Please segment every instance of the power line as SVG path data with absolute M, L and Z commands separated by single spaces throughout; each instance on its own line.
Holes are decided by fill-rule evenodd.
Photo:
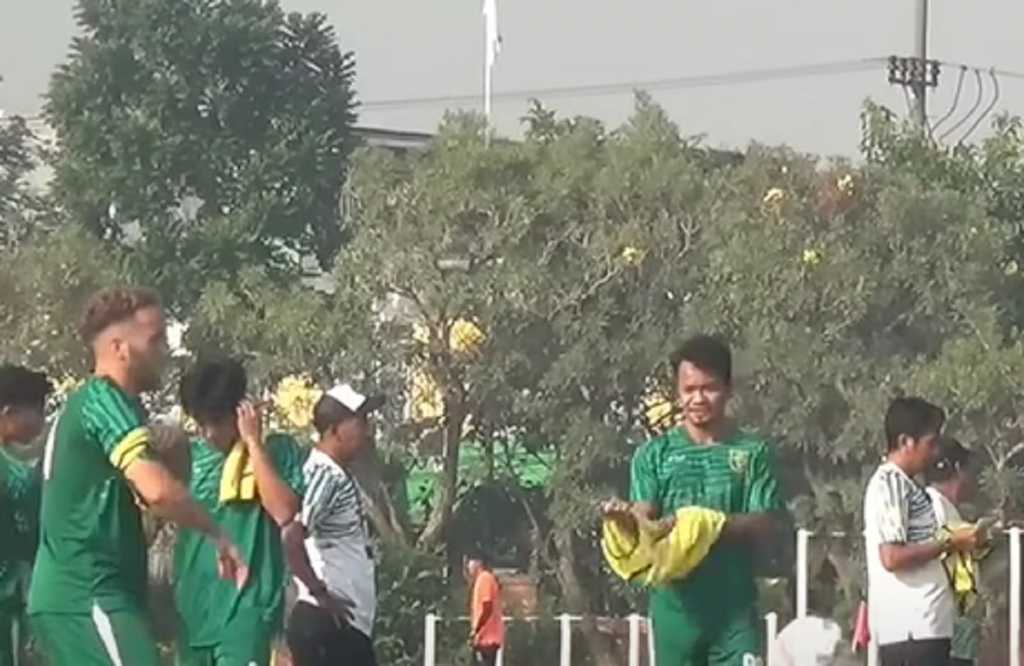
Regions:
M 954 133 L 973 117 L 974 113 L 980 108 L 984 95 L 984 87 L 983 80 L 981 76 L 981 70 L 977 68 L 972 68 L 974 72 L 978 90 L 975 102 L 969 110 L 967 114 L 940 136 L 940 141 L 943 141 Z
M 931 126 L 931 132 L 933 133 L 954 114 L 959 104 L 964 82 L 968 68 L 964 67 L 960 68 L 954 99 L 948 111 L 937 121 Z
M 994 89 L 994 93 L 991 101 L 973 123 L 970 127 L 960 139 L 957 143 L 963 144 L 973 133 L 985 118 L 988 117 L 997 104 L 1001 94 L 998 76 L 992 71 L 991 76 Z
M 500 100 L 520 100 L 535 97 L 555 98 L 560 97 L 583 97 L 616 94 L 638 90 L 659 90 L 697 88 L 753 83 L 809 77 L 835 75 L 870 70 L 888 61 L 885 57 L 878 57 L 777 68 L 734 71 L 725 73 L 638 81 L 514 90 L 494 94 L 492 98 Z M 362 109 L 381 109 L 479 102 L 480 94 L 467 94 L 412 98 L 402 98 L 368 101 L 360 105 Z

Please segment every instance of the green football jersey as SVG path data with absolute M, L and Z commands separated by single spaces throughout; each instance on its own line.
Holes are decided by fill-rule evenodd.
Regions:
M 147 580 L 146 546 L 140 511 L 135 495 L 122 473 L 132 462 L 147 454 L 150 437 L 145 425 L 146 413 L 138 399 L 127 394 L 107 378 L 92 378 L 70 396 L 49 435 L 44 453 L 39 545 L 29 596 L 29 613 L 90 613 L 95 605 L 107 612 L 144 609 Z
M 0 545 L 0 605 L 9 602 L 19 603 L 23 601 L 29 571 L 36 549 L 38 526 L 40 479 L 38 468 L 11 455 L 0 449 Z
M 259 500 L 220 502 L 220 490 L 227 454 L 204 440 L 196 440 L 192 445 L 191 493 L 240 550 L 249 567 L 249 578 L 245 587 L 239 591 L 232 582 L 218 577 L 216 545 L 208 538 L 193 530 L 182 530 L 178 535 L 174 559 L 175 598 L 182 624 L 182 641 L 193 647 L 211 646 L 221 643 L 229 626 L 231 633 L 261 631 L 260 627 L 280 627 L 282 623 L 287 570 L 278 524 L 263 508 Z M 269 435 L 265 444 L 279 476 L 301 498 L 303 482 L 302 467 L 307 453 L 292 437 L 285 435 Z
M 683 506 L 698 506 L 731 514 L 773 512 L 783 509 L 770 448 L 763 440 L 749 433 L 741 432 L 722 443 L 705 446 L 694 444 L 684 429 L 676 428 L 647 443 L 636 452 L 631 465 L 631 500 L 652 504 L 661 516 L 670 515 Z M 751 550 L 741 545 L 718 543 L 701 565 L 684 580 L 673 585 L 685 605 L 705 609 L 738 610 L 757 601 Z

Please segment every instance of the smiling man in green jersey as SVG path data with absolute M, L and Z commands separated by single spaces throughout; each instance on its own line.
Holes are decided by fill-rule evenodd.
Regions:
M 17 366 L 7 365 L 0 368 L 0 447 L 0 506 L 0 666 L 12 666 L 17 663 L 21 644 L 20 636 L 24 606 L 24 592 L 37 544 L 40 482 L 38 469 L 5 451 L 9 445 L 29 443 L 37 438 L 44 427 L 44 404 L 53 387 L 45 375 Z
M 770 449 L 763 439 L 736 428 L 726 414 L 732 383 L 732 362 L 730 349 L 716 338 L 699 336 L 686 341 L 672 358 L 684 424 L 645 444 L 634 456 L 631 472 L 632 512 L 647 519 L 670 519 L 680 507 L 696 506 L 723 511 L 728 517 L 721 536 L 702 564 L 683 580 L 651 591 L 650 604 L 658 666 L 742 666 L 763 653 L 753 566 L 754 549 L 772 537 L 782 508 Z
M 29 593 L 28 610 L 33 631 L 50 666 L 159 666 L 159 657 L 146 616 L 147 559 L 140 504 L 159 517 L 203 532 L 216 542 L 216 557 L 223 575 L 243 584 L 247 572 L 243 560 L 206 512 L 189 496 L 187 488 L 173 477 L 150 453 L 151 436 L 139 394 L 158 388 L 168 349 L 163 311 L 156 293 L 143 289 L 108 289 L 93 296 L 87 304 L 80 331 L 93 353 L 95 374 L 70 396 L 49 435 L 44 452 L 39 547 Z
M 198 363 L 183 376 L 180 393 L 182 408 L 198 423 L 200 436 L 192 443 L 190 491 L 242 551 L 250 567 L 249 583 L 240 591 L 218 578 L 210 543 L 199 533 L 184 529 L 178 537 L 174 564 L 175 594 L 179 617 L 178 666 L 269 666 L 273 641 L 283 630 L 284 595 L 287 571 L 280 530 L 293 521 L 300 507 L 305 453 L 292 437 L 285 435 L 263 436 L 261 411 L 246 400 L 247 378 L 242 364 L 232 359 L 216 359 Z

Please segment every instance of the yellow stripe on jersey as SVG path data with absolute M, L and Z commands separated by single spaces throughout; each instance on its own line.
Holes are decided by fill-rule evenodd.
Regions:
M 149 429 L 145 427 L 139 427 L 125 435 L 109 454 L 109 460 L 118 470 L 123 471 L 134 462 L 148 450 L 151 440 Z

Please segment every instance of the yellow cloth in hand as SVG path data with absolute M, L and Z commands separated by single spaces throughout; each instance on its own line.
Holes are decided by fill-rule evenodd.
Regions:
M 965 553 L 957 551 L 946 553 L 943 557 L 943 564 L 952 587 L 959 612 L 962 614 L 970 610 L 977 600 L 978 596 L 977 580 L 979 572 L 979 561 L 990 553 L 990 548 L 985 547 L 972 553 Z M 973 527 L 968 523 L 961 522 L 948 524 L 940 528 L 940 533 L 945 533 L 942 538 L 948 538 L 949 534 L 959 529 Z
M 683 507 L 676 512 L 674 524 L 669 530 L 652 521 L 640 520 L 634 533 L 613 519 L 604 519 L 602 527 L 602 549 L 606 560 L 613 571 L 627 581 L 637 581 L 647 586 L 658 586 L 687 577 L 705 558 L 720 536 L 726 521 L 725 513 L 699 507 Z
M 219 498 L 221 503 L 248 501 L 253 501 L 257 497 L 255 478 L 252 462 L 246 446 L 243 442 L 237 442 L 232 448 L 228 455 L 223 468 L 220 486 Z

